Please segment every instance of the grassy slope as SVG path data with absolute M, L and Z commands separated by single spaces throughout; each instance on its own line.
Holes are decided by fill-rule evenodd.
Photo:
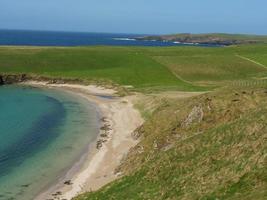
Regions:
M 182 90 L 200 90 L 201 88 L 196 86 L 206 84 L 221 85 L 234 80 L 251 80 L 262 77 L 267 76 L 267 69 L 254 63 L 236 56 L 240 55 L 266 63 L 267 45 L 256 45 L 252 46 L 247 46 L 220 48 L 173 47 L 164 48 L 124 47 L 87 47 L 65 48 L 38 48 L 0 47 L 0 72 L 13 73 L 32 73 L 45 76 L 78 78 L 88 80 L 109 80 L 122 85 L 131 85 L 137 88 L 172 88 Z
M 267 53 L 267 45 L 257 45 L 253 46 L 241 46 L 237 47 L 217 48 L 196 48 L 174 49 L 171 51 L 160 54 L 152 54 L 154 59 L 160 63 L 168 67 L 172 71 L 177 74 L 183 79 L 192 82 L 196 84 L 224 84 L 229 81 L 246 80 L 252 80 L 257 78 L 267 76 L 266 71 L 267 69 L 252 62 L 238 57 L 239 56 L 247 56 L 252 59 L 255 57 L 260 59 L 267 60 L 266 51 Z
M 140 131 L 144 134 L 141 141 L 130 153 L 126 161 L 119 168 L 126 176 L 108 185 L 96 192 L 82 195 L 75 199 L 79 200 L 110 199 L 183 199 L 187 200 L 194 199 L 212 200 L 219 199 L 244 200 L 248 199 L 263 200 L 267 195 L 267 182 L 266 153 L 267 145 L 266 141 L 267 135 L 267 92 L 263 89 L 240 89 L 224 90 L 185 100 L 165 100 Z M 197 107 L 203 113 L 203 117 L 193 109 Z
M 222 90 L 188 100 L 163 99 L 151 101 L 157 103 L 158 109 L 149 117 L 142 130 L 144 136 L 139 144 L 130 154 L 125 163 L 118 169 L 128 176 L 126 176 L 96 192 L 83 195 L 76 199 L 248 199 L 262 199 L 266 193 L 266 169 L 262 167 L 266 164 L 266 129 L 267 107 L 265 90 L 241 89 L 234 90 Z M 253 45 L 222 48 L 173 47 L 165 48 L 119 47 L 37 48 L 0 47 L 0 72 L 13 73 L 28 73 L 49 76 L 55 76 L 77 78 L 89 80 L 96 79 L 110 80 L 123 85 L 132 85 L 136 88 L 154 88 L 188 90 L 199 90 L 200 88 L 192 85 L 212 84 L 217 86 L 239 81 L 252 82 L 267 76 L 267 69 L 255 63 L 237 56 L 242 56 L 265 65 L 267 64 L 267 45 Z M 205 115 L 200 122 L 194 121 L 188 126 L 182 125 L 195 106 L 199 106 Z M 151 104 L 141 106 L 149 109 Z

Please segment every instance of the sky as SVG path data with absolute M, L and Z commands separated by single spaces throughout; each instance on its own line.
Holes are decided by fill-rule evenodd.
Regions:
M 0 29 L 46 30 L 65 31 L 90 32 L 124 33 L 157 34 L 186 33 L 213 33 L 217 32 L 232 33 L 261 34 L 267 34 L 267 0 L 0 0 Z

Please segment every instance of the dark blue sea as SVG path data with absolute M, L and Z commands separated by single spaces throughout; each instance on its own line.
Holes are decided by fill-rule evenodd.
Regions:
M 190 44 L 177 44 L 172 42 L 154 41 L 139 41 L 132 38 L 145 36 L 146 35 L 128 34 L 93 33 L 71 32 L 65 32 L 43 31 L 5 30 L 0 30 L 0 45 L 11 45 L 34 46 L 85 46 L 100 45 L 123 46 L 187 46 L 206 46 L 208 45 Z

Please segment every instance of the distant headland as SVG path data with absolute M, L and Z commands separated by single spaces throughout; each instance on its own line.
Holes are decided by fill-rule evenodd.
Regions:
M 179 43 L 184 44 L 196 44 L 215 45 L 223 45 L 227 46 L 229 45 L 250 44 L 267 43 L 267 36 L 263 35 L 257 35 L 235 34 L 214 33 L 206 34 L 196 34 L 185 33 L 181 34 L 161 35 L 159 35 L 140 37 L 135 38 L 136 40 L 147 41 L 160 41 L 173 42 L 179 44 Z

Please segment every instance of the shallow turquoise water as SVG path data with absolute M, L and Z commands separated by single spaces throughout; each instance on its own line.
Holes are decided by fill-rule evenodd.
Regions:
M 99 128 L 99 118 L 98 113 L 94 105 L 90 104 L 84 99 L 73 96 L 73 94 L 56 90 L 17 86 L 4 86 L 0 88 L 0 200 L 16 199 L 23 200 L 31 200 L 38 194 L 61 177 L 83 153 L 87 149 L 90 142 L 96 138 Z

